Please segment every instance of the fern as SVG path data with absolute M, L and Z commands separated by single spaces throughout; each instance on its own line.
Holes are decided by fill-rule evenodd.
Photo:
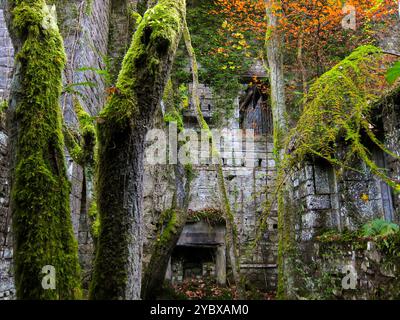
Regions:
M 362 235 L 366 237 L 377 236 L 386 236 L 397 233 L 399 231 L 399 227 L 397 224 L 386 221 L 382 219 L 375 219 L 363 225 L 362 230 Z

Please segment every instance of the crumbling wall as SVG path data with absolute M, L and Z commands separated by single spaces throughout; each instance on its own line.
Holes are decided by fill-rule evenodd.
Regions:
M 384 271 L 388 264 L 394 265 L 399 262 L 390 256 L 385 256 L 380 247 L 363 244 L 351 247 L 351 243 L 321 242 L 318 237 L 330 230 L 335 230 L 339 236 L 346 232 L 359 230 L 367 222 L 378 218 L 399 223 L 399 194 L 385 183 L 374 176 L 363 162 L 355 159 L 350 166 L 358 170 L 337 170 L 327 162 L 320 159 L 311 159 L 302 164 L 292 173 L 284 208 L 292 213 L 295 235 L 293 258 L 298 268 L 292 271 L 292 279 L 295 283 L 295 290 L 310 297 L 317 292 L 316 287 L 327 281 L 333 282 L 328 298 L 357 298 L 361 299 L 394 298 L 400 284 L 400 278 L 395 270 Z M 400 122 L 397 114 L 399 110 L 398 93 L 395 92 L 377 108 L 376 125 L 381 131 L 379 135 L 388 149 L 398 154 L 400 143 Z M 386 168 L 388 173 L 395 181 L 399 181 L 400 163 L 398 159 L 389 156 L 371 144 L 370 149 L 373 160 L 382 168 Z M 342 279 L 346 275 L 337 270 L 342 270 L 344 265 L 353 265 L 358 273 L 356 290 L 347 291 L 339 286 L 338 279 Z M 343 144 L 339 152 L 345 152 L 347 147 Z
M 276 211 L 270 215 L 267 222 L 267 228 L 255 249 L 251 249 L 261 219 L 267 184 L 273 183 L 275 172 L 273 145 L 269 138 L 262 136 L 255 136 L 254 148 L 251 152 L 240 154 L 236 150 L 244 150 L 246 143 L 245 136 L 241 140 L 233 134 L 230 142 L 225 145 L 224 139 L 216 138 L 217 146 L 221 151 L 221 156 L 224 164 L 223 171 L 240 243 L 241 261 L 241 271 L 251 285 L 264 290 L 275 290 L 277 282 L 277 222 Z M 145 223 L 144 258 L 144 264 L 148 263 L 151 243 L 155 238 L 155 232 L 160 213 L 167 209 L 171 206 L 174 188 L 174 182 L 173 175 L 166 165 L 152 165 L 146 164 L 144 183 L 144 219 Z M 198 161 L 193 166 L 194 179 L 191 185 L 191 192 L 189 210 L 198 212 L 208 209 L 221 210 L 218 187 L 217 174 L 212 163 L 210 150 L 203 149 L 204 145 L 197 141 L 190 150 Z M 196 129 L 197 125 L 191 118 L 191 112 L 186 112 L 185 117 L 185 128 L 196 130 L 198 139 L 201 140 L 201 133 Z M 208 106 L 213 100 L 205 95 L 202 99 L 204 108 L 210 113 Z M 239 128 L 236 121 L 231 128 Z M 221 136 L 227 138 L 223 133 Z
M 373 300 L 378 299 L 399 299 L 400 275 L 398 267 L 399 259 L 386 251 L 380 243 L 362 239 L 339 239 L 328 241 L 315 241 L 302 258 L 297 260 L 296 297 L 302 299 L 344 299 L 348 300 L 361 299 Z

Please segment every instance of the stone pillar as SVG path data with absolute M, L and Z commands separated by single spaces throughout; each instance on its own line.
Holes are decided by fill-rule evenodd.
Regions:
M 216 279 L 218 284 L 221 285 L 225 285 L 226 283 L 226 249 L 225 245 L 219 245 L 216 250 Z

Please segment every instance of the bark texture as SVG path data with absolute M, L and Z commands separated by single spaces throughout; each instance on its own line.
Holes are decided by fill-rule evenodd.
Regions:
M 190 197 L 190 185 L 193 179 L 192 165 L 184 165 L 179 162 L 177 164 L 169 165 L 167 169 L 170 173 L 174 172 L 175 192 L 172 202 L 171 208 L 161 214 L 158 224 L 157 237 L 152 249 L 150 261 L 146 267 L 142 282 L 142 298 L 147 300 L 156 298 L 163 286 L 166 272 L 171 255 L 187 222 L 188 214 L 188 208 Z M 177 110 L 176 105 L 177 96 L 176 91 L 170 79 L 165 90 L 163 102 L 165 107 L 165 114 L 171 116 L 167 122 L 171 125 L 170 121 L 174 123 L 178 130 L 178 134 L 184 129 L 181 117 L 180 110 Z M 186 148 L 186 145 L 181 146 Z
M 145 14 L 133 37 L 132 44 L 124 59 L 115 90 L 104 110 L 100 114 L 98 120 L 98 174 L 97 187 L 98 210 L 101 222 L 94 273 L 91 289 L 91 299 L 139 299 L 141 290 L 142 244 L 142 215 L 144 138 L 153 118 L 156 109 L 160 102 L 165 85 L 168 79 L 181 34 L 186 9 L 184 0 L 162 0 Z
M 271 92 L 271 102 L 273 118 L 275 165 L 279 174 L 280 170 L 283 170 L 280 165 L 281 160 L 284 156 L 283 141 L 288 128 L 287 124 L 284 73 L 283 48 L 283 37 L 279 30 L 279 18 L 281 13 L 281 0 L 268 0 L 266 7 L 266 11 L 268 23 L 268 29 L 266 37 L 266 52 L 269 69 Z M 290 261 L 291 257 L 291 235 L 290 231 L 291 225 L 291 212 L 284 209 L 284 186 L 280 187 L 277 195 L 279 244 L 278 245 L 278 298 L 285 298 L 290 297 L 291 275 Z
M 62 73 L 66 60 L 62 39 L 58 30 L 54 7 L 48 7 L 44 0 L 9 0 L 7 6 L 6 19 L 16 52 L 15 69 L 11 90 L 8 113 L 8 125 L 10 134 L 11 178 L 11 200 L 10 204 L 13 222 L 15 275 L 17 294 L 18 299 L 73 299 L 80 297 L 80 282 L 77 245 L 73 235 L 69 203 L 70 186 L 66 173 L 61 115 L 59 102 L 62 86 Z M 41 272 L 45 266 L 54 266 L 55 288 L 45 290 L 42 284 L 43 277 L 47 275 Z

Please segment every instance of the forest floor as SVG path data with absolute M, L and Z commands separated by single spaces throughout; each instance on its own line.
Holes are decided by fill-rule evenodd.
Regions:
M 185 280 L 181 283 L 177 284 L 165 284 L 162 292 L 157 299 L 164 300 L 232 300 L 236 298 L 236 287 L 231 285 L 223 286 L 216 284 L 215 280 L 207 279 L 188 279 L 190 280 Z M 276 292 L 264 292 L 261 290 L 254 288 L 246 290 L 246 299 L 253 300 L 275 300 Z

